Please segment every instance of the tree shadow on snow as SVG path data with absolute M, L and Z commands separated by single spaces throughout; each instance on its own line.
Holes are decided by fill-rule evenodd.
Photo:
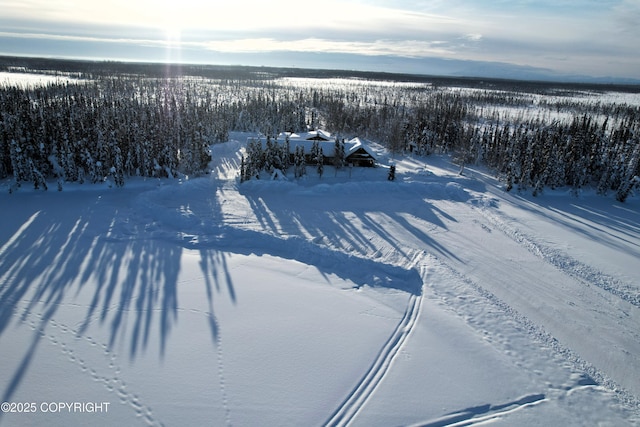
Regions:
M 133 359 L 142 352 L 157 351 L 161 358 L 165 354 L 172 331 L 178 322 L 181 311 L 178 300 L 179 275 L 184 244 L 146 234 L 140 228 L 149 224 L 130 222 L 132 213 L 126 203 L 133 195 L 122 196 L 125 190 L 113 190 L 100 195 L 98 191 L 78 194 L 54 193 L 13 195 L 12 203 L 23 203 L 3 229 L 0 242 L 0 339 L 11 326 L 32 335 L 31 340 L 24 339 L 24 354 L 10 378 L 0 378 L 2 401 L 10 401 L 22 383 L 40 345 L 51 331 L 51 324 L 64 325 L 76 340 L 86 336 L 95 323 L 108 332 L 106 347 L 126 354 Z M 208 308 L 206 320 L 212 334 L 212 345 L 216 346 L 218 329 L 213 310 L 213 297 L 225 291 L 234 303 L 236 297 L 224 257 L 214 251 L 202 250 L 200 262 Z M 209 198 L 207 205 L 208 210 L 220 209 Z M 148 346 L 157 340 L 159 348 Z M 219 286 L 222 281 L 227 282 L 224 290 Z
M 450 192 L 444 185 L 426 186 L 390 186 L 381 196 L 373 189 L 346 186 L 326 187 L 321 194 L 296 192 L 296 186 L 290 186 L 288 191 L 261 191 L 260 187 L 240 188 L 260 229 L 224 226 L 222 187 L 209 180 L 195 180 L 183 185 L 172 185 L 146 192 L 128 189 L 71 193 L 15 194 L 10 202 L 20 206 L 0 231 L 0 340 L 12 325 L 33 335 L 22 343 L 24 354 L 10 378 L 1 379 L 2 401 L 11 401 L 27 374 L 39 347 L 53 323 L 69 322 L 68 329 L 78 339 L 97 329 L 107 332 L 106 348 L 126 354 L 132 360 L 142 353 L 156 351 L 162 359 L 170 344 L 170 337 L 183 312 L 178 300 L 181 272 L 181 259 L 186 248 L 200 253 L 199 272 L 206 297 L 202 311 L 214 348 L 218 343 L 220 326 L 214 311 L 214 299 L 223 295 L 235 304 L 237 298 L 225 253 L 272 255 L 315 266 L 328 280 L 332 274 L 362 286 L 391 288 L 418 295 L 422 292 L 421 272 L 407 266 L 418 253 L 433 251 L 451 259 L 456 256 L 437 242 L 437 232 L 446 231 L 448 223 L 456 221 L 454 215 L 440 210 L 429 203 L 429 198 L 450 199 Z M 458 203 L 465 193 L 454 188 Z
M 388 187 L 379 184 L 375 186 L 362 188 L 360 183 L 351 188 L 347 185 L 323 186 L 321 191 L 314 192 L 313 188 L 298 192 L 295 188 L 290 186 L 272 192 L 269 183 L 262 188 L 259 184 L 240 188 L 261 228 L 274 236 L 298 236 L 346 253 L 364 257 L 379 256 L 383 253 L 395 252 L 399 257 L 410 257 L 410 249 L 437 253 L 446 258 L 461 261 L 456 255 L 438 242 L 437 234 L 448 230 L 448 223 L 457 222 L 454 216 L 432 204 L 429 200 L 447 200 L 453 203 L 465 202 L 467 193 L 461 188 L 435 183 L 431 185 L 422 183 L 410 184 L 391 183 Z

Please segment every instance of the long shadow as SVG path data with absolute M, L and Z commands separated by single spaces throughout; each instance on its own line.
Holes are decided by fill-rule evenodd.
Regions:
M 420 423 L 420 427 L 443 427 L 455 425 L 471 425 L 485 421 L 492 421 L 488 418 L 473 420 L 479 417 L 488 416 L 498 417 L 506 413 L 542 403 L 547 397 L 543 394 L 530 394 L 513 401 L 501 404 L 494 405 L 490 404 L 486 404 L 468 408 L 448 414 L 438 419 L 424 423 Z
M 169 344 L 171 334 L 179 320 L 178 282 L 181 255 L 186 245 L 178 238 L 173 240 L 151 235 L 143 230 L 153 218 L 142 218 L 132 221 L 131 201 L 138 199 L 142 190 L 124 190 L 105 191 L 3 195 L 2 206 L 21 205 L 10 213 L 11 219 L 2 228 L 0 244 L 0 339 L 12 324 L 31 334 L 28 323 L 37 325 L 32 339 L 24 341 L 25 347 L 11 351 L 25 351 L 11 378 L 0 378 L 1 401 L 10 401 L 25 379 L 50 322 L 60 313 L 68 314 L 69 307 L 82 310 L 80 319 L 71 330 L 79 338 L 93 325 L 107 326 L 109 347 L 116 347 L 134 359 L 143 352 L 155 351 L 162 358 Z M 218 283 L 217 274 L 226 279 L 228 293 L 233 301 L 236 296 L 224 258 L 214 258 L 207 254 L 201 263 L 209 299 L 209 316 L 214 319 L 212 283 Z M 212 196 L 201 200 L 198 211 L 207 211 L 211 222 L 219 207 Z M 145 206 L 143 210 L 153 216 L 162 213 L 153 206 Z M 188 204 L 169 196 L 178 211 Z M 212 343 L 215 347 L 216 323 L 211 322 Z M 158 348 L 149 348 L 149 342 L 159 342 Z M 9 348 L 0 349 L 0 355 Z
M 420 183 L 400 184 L 394 187 L 385 188 L 378 183 L 370 188 L 359 183 L 351 187 L 347 184 L 338 184 L 330 188 L 322 187 L 322 191 L 314 193 L 313 188 L 297 193 L 295 186 L 287 187 L 288 191 L 271 193 L 268 185 L 262 190 L 257 184 L 241 190 L 260 225 L 273 232 L 279 224 L 278 234 L 302 237 L 306 234 L 323 239 L 332 246 L 338 248 L 349 247 L 364 256 L 385 249 L 375 245 L 372 241 L 374 236 L 392 250 L 407 256 L 407 247 L 384 225 L 377 223 L 375 219 L 383 217 L 393 221 L 395 228 L 415 237 L 415 249 L 437 252 L 446 257 L 460 261 L 457 256 L 424 231 L 424 224 L 444 231 L 448 229 L 446 221 L 457 222 L 454 216 L 429 203 L 429 199 L 449 201 L 453 203 L 464 203 L 469 195 L 460 187 L 436 182 L 426 184 Z M 409 221 L 408 216 L 415 217 L 417 222 Z M 381 192 L 373 194 L 374 189 Z
M 222 209 L 215 192 L 217 185 L 213 180 L 197 180 L 180 186 L 173 185 L 150 191 L 126 190 L 4 195 L 3 206 L 24 203 L 26 207 L 17 208 L 0 234 L 0 339 L 10 325 L 22 326 L 36 319 L 37 326 L 31 341 L 25 341 L 24 355 L 11 378 L 1 379 L 2 401 L 10 401 L 22 384 L 50 322 L 71 304 L 84 311 L 72 332 L 81 337 L 95 324 L 108 330 L 108 345 L 125 351 L 133 361 L 144 352 L 157 351 L 162 358 L 168 348 L 172 331 L 179 321 L 178 281 L 183 249 L 200 250 L 200 268 L 203 276 L 208 310 L 207 317 L 213 346 L 217 346 L 220 326 L 214 313 L 214 299 L 225 292 L 235 304 L 237 296 L 224 253 L 273 255 L 315 266 L 324 275 L 334 274 L 359 286 L 395 288 L 416 295 L 421 292 L 422 282 L 419 272 L 338 251 L 313 243 L 306 235 L 324 237 L 334 242 L 348 242 L 364 255 L 377 249 L 370 237 L 376 236 L 391 248 L 408 255 L 396 238 L 366 215 L 372 212 L 381 212 L 425 244 L 424 249 L 439 248 L 434 240 L 397 213 L 407 212 L 442 229 L 444 224 L 422 199 L 434 192 L 415 187 L 405 188 L 400 197 L 394 195 L 394 189 L 385 194 L 386 200 L 378 197 L 346 197 L 340 210 L 326 209 L 331 193 L 299 197 L 288 194 L 245 194 L 265 233 L 224 226 Z M 367 232 L 346 217 L 356 218 L 366 225 Z M 159 346 L 156 350 L 148 345 L 157 333 Z M 137 211 L 132 201 L 142 205 Z
M 615 250 L 623 251 L 640 257 L 640 246 L 637 242 L 640 238 L 640 210 L 637 203 L 622 204 L 613 200 L 598 196 L 575 199 L 545 197 L 533 198 L 515 194 L 513 196 L 518 202 L 519 207 L 547 219 L 551 222 L 556 223 L 578 235 L 607 246 Z
M 92 207 L 87 207 L 86 202 L 67 204 L 63 207 L 51 205 L 54 194 L 37 195 L 27 194 L 19 194 L 10 202 L 18 204 L 24 202 L 26 206 L 33 205 L 34 201 L 25 198 L 35 198 L 38 206 L 37 215 L 31 214 L 30 209 L 16 208 L 12 215 L 14 220 L 26 214 L 21 225 L 10 232 L 12 236 L 5 242 L 0 242 L 0 337 L 12 322 L 16 321 L 23 324 L 31 318 L 32 312 L 36 312 L 40 320 L 32 341 L 12 379 L 8 383 L 3 393 L 3 402 L 11 399 L 27 372 L 48 322 L 62 304 L 74 281 L 79 275 L 86 255 L 84 235 L 87 229 L 93 227 Z
M 398 213 L 394 213 L 390 216 L 393 218 L 401 225 L 422 242 L 424 243 L 426 247 L 431 248 L 435 250 L 444 256 L 455 260 L 461 263 L 461 259 L 452 252 L 422 231 L 422 230 L 412 224 L 403 217 L 397 214 Z
M 207 292 L 207 296 L 211 305 L 213 298 L 213 287 L 220 294 L 222 291 L 220 284 L 223 280 L 226 284 L 226 290 L 229 295 L 229 297 L 234 304 L 236 303 L 236 295 L 232 280 L 224 253 L 217 251 L 213 252 L 204 248 L 200 250 L 200 263 L 201 269 L 204 275 L 206 288 Z M 224 278 L 219 278 L 220 271 L 224 274 Z
M 416 295 L 421 293 L 422 280 L 419 272 L 414 269 L 407 269 L 365 258 L 353 256 L 340 251 L 335 251 L 319 246 L 308 240 L 298 237 L 281 238 L 257 231 L 237 229 L 229 229 L 215 241 L 197 245 L 199 250 L 231 251 L 236 254 L 261 256 L 268 255 L 296 261 L 313 266 L 324 276 L 334 275 L 344 280 L 353 282 L 355 287 L 369 286 L 397 289 Z
M 546 205 L 545 207 L 558 215 L 562 224 L 576 232 L 603 243 L 617 249 L 628 250 L 634 251 L 640 258 L 640 246 L 637 242 L 640 237 L 640 224 L 637 220 L 640 215 L 640 211 L 635 212 L 636 218 L 630 217 L 625 217 L 614 214 L 614 209 L 606 210 L 590 206 L 573 203 L 572 204 L 560 207 Z

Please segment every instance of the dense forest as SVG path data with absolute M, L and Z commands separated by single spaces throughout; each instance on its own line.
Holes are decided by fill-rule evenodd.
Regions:
M 603 194 L 611 192 L 622 202 L 640 182 L 640 104 L 601 100 L 593 91 L 636 90 L 640 88 L 586 87 L 530 83 L 454 81 L 385 75 L 347 77 L 344 73 L 313 75 L 310 71 L 289 75 L 285 70 L 245 69 L 235 73 L 232 68 L 186 67 L 182 68 L 111 63 L 73 63 L 54 66 L 50 60 L 43 60 L 42 68 L 10 66 L 0 60 L 0 70 L 49 72 L 66 78 L 55 83 L 34 87 L 0 84 L 0 179 L 12 179 L 11 192 L 26 182 L 44 190 L 53 180 L 61 190 L 66 182 L 95 182 L 108 180 L 121 187 L 129 176 L 155 177 L 199 174 L 207 170 L 210 144 L 227 140 L 229 131 L 248 131 L 272 137 L 283 131 L 300 131 L 321 127 L 343 137 L 359 136 L 378 141 L 394 152 L 421 155 L 449 153 L 458 164 L 485 164 L 505 182 L 505 188 L 540 193 L 546 188 L 567 186 L 577 191 L 589 185 Z

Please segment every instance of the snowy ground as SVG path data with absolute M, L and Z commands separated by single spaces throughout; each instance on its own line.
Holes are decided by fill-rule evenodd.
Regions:
M 7 72 L 0 71 L 0 86 L 15 86 L 23 88 L 42 86 L 49 84 L 56 84 L 77 82 L 77 79 L 72 78 L 62 74 L 56 75 L 41 74 L 35 73 Z
M 337 172 L 327 167 L 321 181 L 311 169 L 302 181 L 236 181 L 241 142 L 214 145 L 212 174 L 197 179 L 129 181 L 124 189 L 70 184 L 63 191 L 0 193 L 4 215 L 0 229 L 0 391 L 3 404 L 0 425 L 232 425 L 433 426 L 502 425 L 640 425 L 640 270 L 640 199 L 633 197 L 623 204 L 585 192 L 578 199 L 565 192 L 548 192 L 537 198 L 502 191 L 498 183 L 482 171 L 467 168 L 463 177 L 447 158 L 399 158 L 397 181 L 388 182 L 384 167 Z

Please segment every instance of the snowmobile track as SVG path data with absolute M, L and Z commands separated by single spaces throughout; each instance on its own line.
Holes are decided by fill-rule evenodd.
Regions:
M 520 230 L 509 225 L 507 221 L 494 212 L 490 212 L 485 208 L 477 209 L 495 228 L 539 258 L 550 264 L 563 273 L 575 279 L 598 287 L 635 306 L 640 308 L 640 297 L 637 293 L 636 287 L 612 277 L 584 263 L 557 249 L 551 248 L 529 236 Z
M 494 294 L 477 283 L 442 259 L 433 254 L 429 254 L 429 261 L 434 267 L 444 269 L 448 274 L 467 286 L 480 296 L 488 301 L 495 307 L 503 312 L 507 318 L 512 320 L 535 341 L 543 347 L 549 348 L 563 360 L 571 364 L 577 372 L 584 373 L 598 385 L 614 393 L 624 405 L 636 411 L 640 406 L 640 400 L 632 393 L 622 387 L 606 374 L 584 359 L 545 330 L 543 326 L 535 323 L 499 298 Z M 437 294 L 441 293 L 438 289 L 431 288 Z

